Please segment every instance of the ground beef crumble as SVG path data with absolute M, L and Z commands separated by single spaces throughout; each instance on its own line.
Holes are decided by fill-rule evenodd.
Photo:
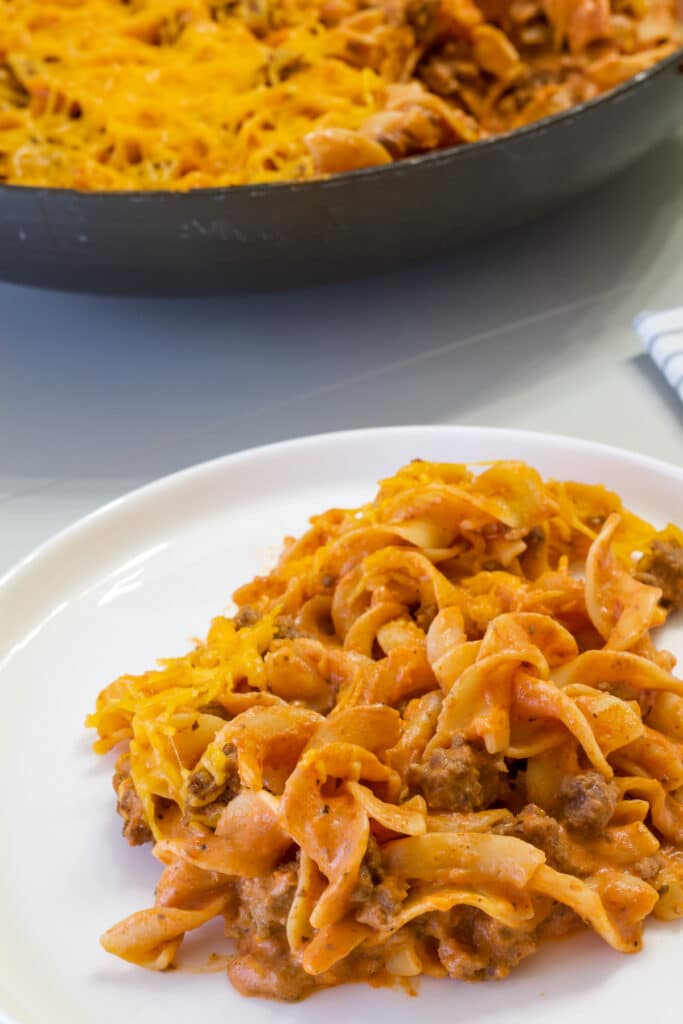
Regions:
M 405 882 L 393 876 L 386 878 L 382 869 L 379 847 L 372 835 L 369 840 L 367 851 L 360 869 L 357 885 L 351 896 L 351 904 L 357 908 L 355 914 L 356 920 L 377 930 L 386 928 L 390 920 L 398 911 L 407 894 L 407 886 Z
M 659 587 L 662 591 L 661 603 L 664 607 L 675 610 L 683 607 L 683 546 L 676 543 L 654 540 L 650 552 L 644 555 L 638 564 L 638 572 L 636 578 L 649 585 Z
M 287 919 L 297 887 L 298 869 L 295 861 L 275 869 L 269 876 L 238 880 L 239 907 L 235 920 L 226 928 L 226 934 L 236 942 L 237 951 L 228 968 L 229 981 L 244 995 L 252 995 L 287 1001 L 297 1001 L 309 994 L 317 985 L 316 979 L 308 975 L 291 955 L 286 934 Z
M 631 865 L 630 870 L 644 881 L 652 885 L 657 889 L 657 878 L 665 863 L 664 859 L 659 853 L 655 853 L 638 861 Z
M 143 806 L 130 774 L 130 760 L 128 754 L 124 754 L 117 762 L 113 780 L 113 787 L 117 795 L 117 811 L 124 821 L 122 833 L 131 846 L 141 845 L 152 840 L 153 836 L 145 816 Z
M 430 914 L 425 926 L 426 932 L 438 940 L 438 958 L 451 977 L 469 981 L 503 978 L 526 957 L 534 953 L 538 947 L 533 925 L 513 930 L 474 908 L 457 907 L 448 914 Z
M 222 809 L 240 791 L 240 780 L 238 772 L 238 763 L 237 750 L 233 744 L 227 744 L 223 749 L 223 753 L 226 759 L 225 766 L 226 782 L 218 782 L 210 772 L 202 768 L 195 770 L 189 777 L 187 787 L 187 802 L 190 810 L 201 809 L 204 814 L 211 807 L 215 807 L 219 814 Z
M 236 631 L 256 624 L 261 619 L 261 613 L 256 609 L 249 605 L 245 605 L 239 609 L 232 621 Z
M 423 764 L 413 765 L 408 769 L 406 780 L 411 791 L 420 793 L 425 799 L 430 809 L 439 812 L 461 812 L 485 809 L 497 799 L 499 780 L 499 767 L 493 758 L 484 751 L 460 737 L 455 737 L 450 748 L 434 750 Z
M 534 845 L 545 853 L 549 865 L 559 871 L 581 877 L 587 874 L 587 865 L 577 857 L 576 847 L 564 826 L 538 806 L 531 803 L 526 805 L 513 821 L 494 826 L 495 832 L 514 836 Z
M 602 833 L 613 815 L 619 796 L 619 791 L 614 782 L 606 781 L 598 771 L 586 771 L 573 776 L 567 776 L 563 779 L 559 793 L 559 801 L 562 815 L 569 827 L 587 838 L 596 837 Z

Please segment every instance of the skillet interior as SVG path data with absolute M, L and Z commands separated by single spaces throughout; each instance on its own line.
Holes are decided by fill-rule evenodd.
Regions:
M 524 222 L 607 180 L 644 154 L 681 123 L 683 112 L 683 49 L 598 99 L 504 136 L 317 181 L 173 192 L 81 193 L 69 190 L 0 186 L 0 279 L 67 290 L 128 294 L 208 294 L 258 291 L 317 283 L 391 269 Z

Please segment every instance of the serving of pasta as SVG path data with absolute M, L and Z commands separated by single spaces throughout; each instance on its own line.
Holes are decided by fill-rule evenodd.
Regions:
M 177 190 L 313 178 L 371 166 L 508 132 L 593 98 L 654 65 L 683 43 L 678 0 L 5 0 L 0 0 L 0 183 L 90 190 Z
M 124 835 L 133 846 L 150 842 L 163 868 L 152 907 L 133 914 L 102 935 L 103 948 L 132 963 L 159 971 L 171 967 L 185 934 L 219 918 L 235 946 L 226 973 L 240 993 L 296 1001 L 321 988 L 358 980 L 385 985 L 423 975 L 472 981 L 503 978 L 545 941 L 588 928 L 621 954 L 639 951 L 646 918 L 668 921 L 683 915 L 683 681 L 673 674 L 675 657 L 655 644 L 653 634 L 683 603 L 683 532 L 673 524 L 659 530 L 625 508 L 618 496 L 599 486 L 545 480 L 525 462 L 498 462 L 472 466 L 415 460 L 381 483 L 375 499 L 356 510 L 334 509 L 313 517 L 301 538 L 287 538 L 275 567 L 235 591 L 236 614 L 214 618 L 206 640 L 140 676 L 124 675 L 102 690 L 87 724 L 98 731 L 97 753 L 118 749 L 114 781 Z

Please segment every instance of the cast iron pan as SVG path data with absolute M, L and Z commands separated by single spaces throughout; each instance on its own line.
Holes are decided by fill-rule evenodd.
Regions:
M 394 268 L 525 221 L 602 182 L 629 165 L 683 122 L 683 49 L 605 96 L 506 136 L 314 182 L 219 188 L 188 192 L 84 193 L 68 190 L 0 186 L 0 279 L 60 289 L 131 294 L 204 294 L 262 290 L 316 283 Z

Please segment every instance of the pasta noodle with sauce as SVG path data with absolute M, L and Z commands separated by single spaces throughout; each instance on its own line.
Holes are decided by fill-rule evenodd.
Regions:
M 649 68 L 683 44 L 678 0 L 127 0 L 0 0 L 0 183 L 90 190 L 178 190 L 313 178 L 376 165 L 510 131 L 590 99 Z
M 319 988 L 362 979 L 384 982 L 421 975 L 474 980 L 503 977 L 547 939 L 587 927 L 623 954 L 640 950 L 644 922 L 650 915 L 666 921 L 683 915 L 683 681 L 673 674 L 674 655 L 656 647 L 651 635 L 683 601 L 683 532 L 673 524 L 658 532 L 602 487 L 547 481 L 524 463 L 502 462 L 473 467 L 416 460 L 382 483 L 374 500 L 356 510 L 333 509 L 315 517 L 300 539 L 287 538 L 276 566 L 235 592 L 236 615 L 214 619 L 207 638 L 188 653 L 139 676 L 123 676 L 104 689 L 87 724 L 97 729 L 99 754 L 120 746 L 114 782 L 127 840 L 134 845 L 150 841 L 163 869 L 153 907 L 133 914 L 104 934 L 104 948 L 137 965 L 159 970 L 171 965 L 185 934 L 219 916 L 237 948 L 227 974 L 239 992 L 295 1001 Z

